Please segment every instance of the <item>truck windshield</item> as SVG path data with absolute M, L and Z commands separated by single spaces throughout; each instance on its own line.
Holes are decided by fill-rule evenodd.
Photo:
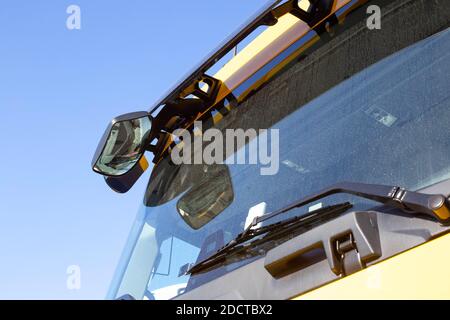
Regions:
M 271 107 L 262 109 L 258 99 L 269 99 L 271 88 L 265 88 L 265 96 L 261 98 L 256 94 L 231 112 L 221 125 L 225 127 L 239 127 L 242 119 L 249 119 L 273 122 L 266 129 L 277 129 L 280 136 L 271 135 L 267 130 L 267 140 L 270 147 L 272 139 L 278 139 L 279 152 L 271 164 L 275 174 L 261 175 L 261 168 L 267 168 L 268 164 L 224 164 L 230 177 L 231 189 L 226 206 L 221 207 L 217 215 L 198 225 L 188 224 L 176 206 L 186 192 L 180 185 L 211 189 L 211 184 L 201 182 L 196 174 L 185 174 L 191 170 L 190 165 L 181 165 L 175 170 L 170 170 L 169 159 L 165 158 L 154 169 L 139 216 L 140 225 L 137 238 L 133 240 L 114 292 L 115 298 L 128 293 L 138 299 L 168 299 L 199 287 L 203 284 L 254 261 L 257 257 L 245 257 L 216 269 L 193 275 L 184 274 L 191 265 L 207 258 L 244 230 L 249 216 L 257 210 L 268 212 L 279 209 L 302 196 L 311 194 L 327 186 L 344 181 L 402 186 L 414 191 L 450 178 L 450 131 L 448 127 L 450 116 L 450 28 L 407 47 L 363 69 L 306 103 L 288 107 L 283 98 L 278 98 Z M 375 206 L 373 202 L 346 195 L 338 195 L 325 198 L 309 207 L 294 210 L 281 218 L 286 219 L 314 209 L 349 201 L 357 208 L 368 209 Z M 305 82 L 295 92 L 286 91 L 280 95 L 299 94 L 307 95 L 309 83 Z M 237 153 L 250 150 L 258 139 L 253 139 Z M 190 202 L 201 201 L 198 197 L 192 197 Z M 266 124 L 255 124 L 261 128 Z

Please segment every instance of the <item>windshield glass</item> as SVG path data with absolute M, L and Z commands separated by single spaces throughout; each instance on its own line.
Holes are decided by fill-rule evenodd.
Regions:
M 272 122 L 265 134 L 266 151 L 273 156 L 271 163 L 247 164 L 225 164 L 227 179 L 219 186 L 204 182 L 218 179 L 216 175 L 208 176 L 202 165 L 172 165 L 167 157 L 156 166 L 148 187 L 140 215 L 142 226 L 124 271 L 123 280 L 117 289 L 117 296 L 129 293 L 137 298 L 160 299 L 172 298 L 244 265 L 259 257 L 245 258 L 193 276 L 183 274 L 190 266 L 207 258 L 243 231 L 251 216 L 279 209 L 298 199 L 336 183 L 345 181 L 391 185 L 399 185 L 413 191 L 450 178 L 450 131 L 447 126 L 450 116 L 450 30 L 447 29 L 394 54 L 357 73 L 304 105 L 285 107 L 284 101 L 278 100 L 272 108 L 261 109 L 256 95 L 251 103 L 242 104 L 219 123 L 218 128 L 242 127 L 242 120 L 251 123 L 249 127 L 264 128 L 265 123 Z M 374 203 L 353 196 L 340 195 L 328 197 L 305 208 L 300 208 L 274 219 L 271 223 L 339 202 L 349 201 L 357 208 L 367 209 L 373 207 Z M 190 194 L 189 201 L 182 197 L 196 188 L 201 191 L 210 188 L 219 188 L 223 203 L 216 208 L 204 209 L 201 193 Z M 183 218 L 183 210 L 178 207 L 181 203 L 191 211 L 205 210 L 210 216 L 205 220 L 190 222 Z M 256 148 L 262 134 L 236 153 L 244 153 Z M 263 175 L 261 170 L 270 168 L 275 174 Z M 297 90 L 308 92 L 308 83 L 302 83 L 305 88 Z

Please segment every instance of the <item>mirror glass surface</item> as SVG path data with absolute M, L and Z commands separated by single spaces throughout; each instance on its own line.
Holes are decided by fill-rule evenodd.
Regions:
M 151 126 L 151 120 L 148 116 L 134 119 L 116 122 L 111 128 L 103 150 L 95 165 L 94 170 L 102 174 L 117 176 L 124 174 L 134 167 L 141 157 L 145 149 L 144 145 L 146 138 L 150 132 Z

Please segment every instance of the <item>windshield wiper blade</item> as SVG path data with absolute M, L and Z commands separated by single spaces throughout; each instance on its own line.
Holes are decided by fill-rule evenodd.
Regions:
M 211 267 L 223 261 L 230 252 L 235 249 L 237 245 L 244 243 L 261 234 L 269 232 L 263 228 L 277 228 L 276 224 L 254 229 L 258 224 L 294 209 L 301 207 L 331 195 L 340 193 L 349 194 L 381 203 L 393 207 L 398 208 L 413 215 L 424 214 L 445 225 L 450 224 L 450 212 L 448 200 L 443 194 L 427 194 L 410 191 L 400 187 L 392 186 L 347 182 L 343 182 L 331 186 L 317 193 L 301 199 L 282 209 L 255 218 L 247 228 L 233 240 L 207 259 L 198 263 L 188 270 L 185 274 L 195 274 Z M 319 210 L 330 209 L 328 208 L 319 209 Z
M 227 258 L 242 252 L 246 252 L 250 249 L 258 245 L 284 236 L 288 232 L 303 229 L 311 228 L 318 224 L 332 219 L 352 208 L 352 203 L 346 202 L 322 208 L 275 223 L 257 228 L 247 229 L 211 256 L 204 260 L 197 263 L 188 270 L 185 274 L 196 274 L 212 267 L 218 267 L 226 263 Z M 247 244 L 243 244 L 265 233 L 266 235 Z
M 287 207 L 277 211 L 257 217 L 252 222 L 247 229 L 248 230 L 262 222 L 289 211 L 295 208 L 301 207 L 331 195 L 344 193 L 375 201 L 389 206 L 401 209 L 412 214 L 425 214 L 443 224 L 449 224 L 450 220 L 450 210 L 448 200 L 443 194 L 426 194 L 407 190 L 397 186 L 393 186 L 370 184 L 347 182 L 341 182 L 297 201 Z

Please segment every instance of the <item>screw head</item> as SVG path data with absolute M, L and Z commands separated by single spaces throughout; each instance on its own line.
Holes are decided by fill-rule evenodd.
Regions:
M 433 209 L 434 210 L 441 208 L 444 204 L 446 199 L 444 196 L 440 195 L 433 195 L 429 200 L 429 207 Z

